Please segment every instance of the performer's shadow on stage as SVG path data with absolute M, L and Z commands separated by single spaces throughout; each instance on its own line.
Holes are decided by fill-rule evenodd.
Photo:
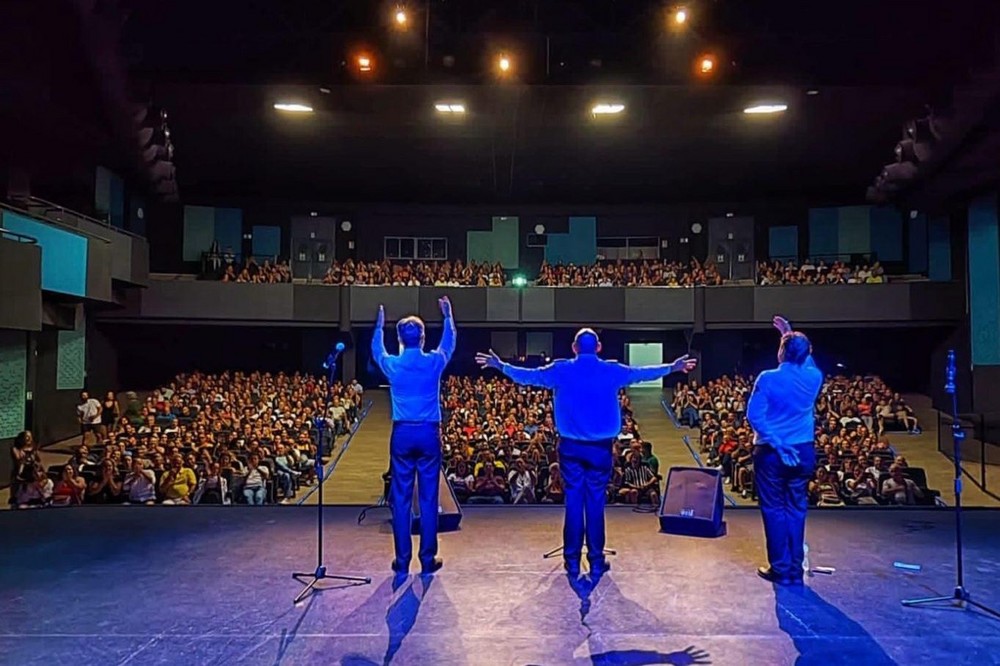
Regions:
M 799 654 L 795 666 L 833 666 L 837 664 L 864 664 L 868 666 L 896 666 L 896 663 L 861 625 L 825 600 L 809 587 L 787 587 L 774 584 L 775 602 L 775 613 L 780 629 L 792 639 Z

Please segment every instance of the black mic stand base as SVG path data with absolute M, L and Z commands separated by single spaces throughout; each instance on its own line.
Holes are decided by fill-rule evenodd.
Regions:
M 979 610 L 1000 620 L 1000 612 L 993 609 L 972 599 L 971 594 L 962 586 L 957 586 L 952 595 L 903 600 L 902 604 L 909 607 L 934 606 L 940 605 L 941 609 L 968 610 Z
M 542 559 L 550 559 L 554 557 L 558 556 L 563 553 L 565 547 L 561 545 L 549 551 L 548 551 L 542 555 Z M 613 549 L 605 548 L 604 547 L 603 552 L 604 556 L 610 555 L 615 556 L 617 555 L 617 551 Z
M 326 572 L 326 567 L 322 565 L 317 567 L 313 573 L 293 573 L 291 577 L 305 586 L 292 602 L 296 605 L 309 595 L 320 581 L 325 580 L 334 580 L 350 582 L 359 585 L 371 584 L 371 577 L 362 577 L 328 574 Z

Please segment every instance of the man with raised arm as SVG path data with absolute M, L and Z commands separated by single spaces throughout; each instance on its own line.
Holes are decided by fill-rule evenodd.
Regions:
M 765 532 L 768 566 L 758 568 L 757 575 L 771 582 L 786 585 L 803 583 L 803 571 L 805 522 L 808 504 L 808 484 L 813 475 L 816 462 L 814 409 L 824 376 L 813 361 L 811 344 L 804 334 L 795 331 L 784 317 L 775 316 L 772 323 L 782 336 L 777 356 L 779 367 L 761 373 L 756 379 L 747 409 L 747 417 L 755 433 L 755 445 L 753 453 L 755 484 L 759 498 Z
M 416 476 L 420 514 L 420 546 L 418 554 L 423 574 L 430 574 L 440 569 L 444 563 L 437 556 L 438 545 L 437 536 L 439 477 L 442 459 L 440 433 L 441 412 L 439 392 L 441 375 L 454 353 L 457 335 L 450 300 L 444 297 L 438 300 L 444 322 L 440 345 L 432 352 L 424 352 L 425 336 L 424 322 L 418 316 L 408 316 L 397 322 L 396 329 L 400 351 L 398 355 L 388 355 L 384 342 L 384 307 L 380 306 L 372 342 L 372 358 L 389 380 L 393 423 L 390 445 L 390 461 L 391 479 L 389 500 L 392 516 L 395 556 L 391 566 L 396 573 L 407 573 L 413 553 L 410 530 L 414 483 Z
M 621 431 L 622 420 L 618 396 L 619 389 L 631 384 L 657 379 L 674 372 L 691 372 L 697 361 L 685 355 L 670 364 L 635 367 L 600 359 L 601 344 L 597 334 L 591 328 L 583 328 L 576 334 L 573 344 L 575 358 L 557 360 L 541 368 L 529 369 L 504 363 L 493 351 L 477 354 L 476 359 L 480 366 L 496 368 L 516 383 L 553 389 L 555 425 L 560 438 L 558 453 L 566 505 L 563 535 L 564 567 L 572 575 L 579 575 L 585 534 L 591 573 L 598 576 L 611 568 L 604 556 L 605 534 L 604 510 L 607 487 L 612 469 L 612 443 Z

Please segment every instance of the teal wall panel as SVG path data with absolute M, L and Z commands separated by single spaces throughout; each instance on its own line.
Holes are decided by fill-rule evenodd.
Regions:
M 938 217 L 930 220 L 928 224 L 927 235 L 928 276 L 931 281 L 950 281 L 952 277 L 950 223 L 948 217 Z
M 898 262 L 903 260 L 903 220 L 899 211 L 892 207 L 882 206 L 870 208 L 870 251 L 882 262 Z
M 203 206 L 185 206 L 183 221 L 183 260 L 187 262 L 201 261 L 202 252 L 207 252 L 215 239 L 215 208 Z M 227 249 L 223 245 L 221 249 Z M 231 248 L 235 252 L 237 248 Z
M 14 438 L 24 427 L 27 359 L 25 334 L 0 331 L 0 439 Z
M 798 228 L 795 226 L 779 226 L 769 228 L 769 245 L 768 256 L 772 259 L 780 259 L 785 260 L 798 258 Z
M 569 218 L 568 233 L 562 234 L 549 234 L 545 251 L 545 258 L 549 263 L 558 264 L 593 264 L 596 260 L 597 255 L 596 234 L 596 217 L 582 216 Z
M 838 254 L 839 237 L 838 226 L 838 211 L 834 208 L 814 208 L 809 210 L 809 256 L 814 257 L 820 257 Z
M 221 249 L 231 248 L 236 254 L 241 254 L 243 227 L 243 214 L 241 209 L 233 208 L 214 208 L 214 239 L 218 241 Z
M 838 252 L 842 254 L 865 254 L 871 251 L 870 206 L 850 206 L 838 208 Z
M 1000 365 L 1000 234 L 998 234 L 997 197 L 996 193 L 980 197 L 970 202 L 968 212 L 968 237 L 969 293 L 972 358 L 974 365 Z M 931 271 L 934 271 L 934 219 L 931 223 Z
M 276 226 L 260 226 L 256 225 L 252 227 L 252 254 L 261 257 L 273 257 L 281 255 L 281 228 Z
M 929 250 L 928 245 L 928 227 L 926 214 L 918 214 L 917 216 L 908 220 L 908 247 L 909 251 L 908 264 L 908 272 L 922 274 L 928 273 Z
M 58 335 L 57 364 L 56 373 L 56 390 L 81 390 L 85 387 L 86 371 L 86 358 L 85 331 L 82 324 L 78 330 L 59 330 Z

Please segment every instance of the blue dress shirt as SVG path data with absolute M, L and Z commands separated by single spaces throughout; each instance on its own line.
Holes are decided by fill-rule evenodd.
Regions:
M 823 376 L 810 355 L 803 364 L 782 363 L 775 369 L 764 371 L 757 378 L 747 408 L 747 417 L 755 433 L 755 443 L 780 447 L 813 442 L 815 438 L 815 402 L 823 382 Z
M 389 380 L 393 421 L 440 423 L 441 415 L 439 392 L 441 375 L 455 351 L 457 334 L 453 318 L 449 317 L 444 320 L 444 328 L 439 347 L 430 353 L 418 348 L 403 348 L 399 355 L 389 355 L 385 349 L 383 328 L 377 327 L 372 339 L 372 358 Z
M 560 435 L 566 438 L 589 441 L 611 440 L 621 432 L 622 420 L 618 396 L 619 389 L 632 384 L 656 379 L 672 373 L 672 364 L 635 367 L 601 359 L 595 354 L 581 354 L 573 359 L 558 360 L 541 368 L 529 369 L 504 363 L 501 367 L 503 373 L 517 383 L 553 389 L 555 426 Z

